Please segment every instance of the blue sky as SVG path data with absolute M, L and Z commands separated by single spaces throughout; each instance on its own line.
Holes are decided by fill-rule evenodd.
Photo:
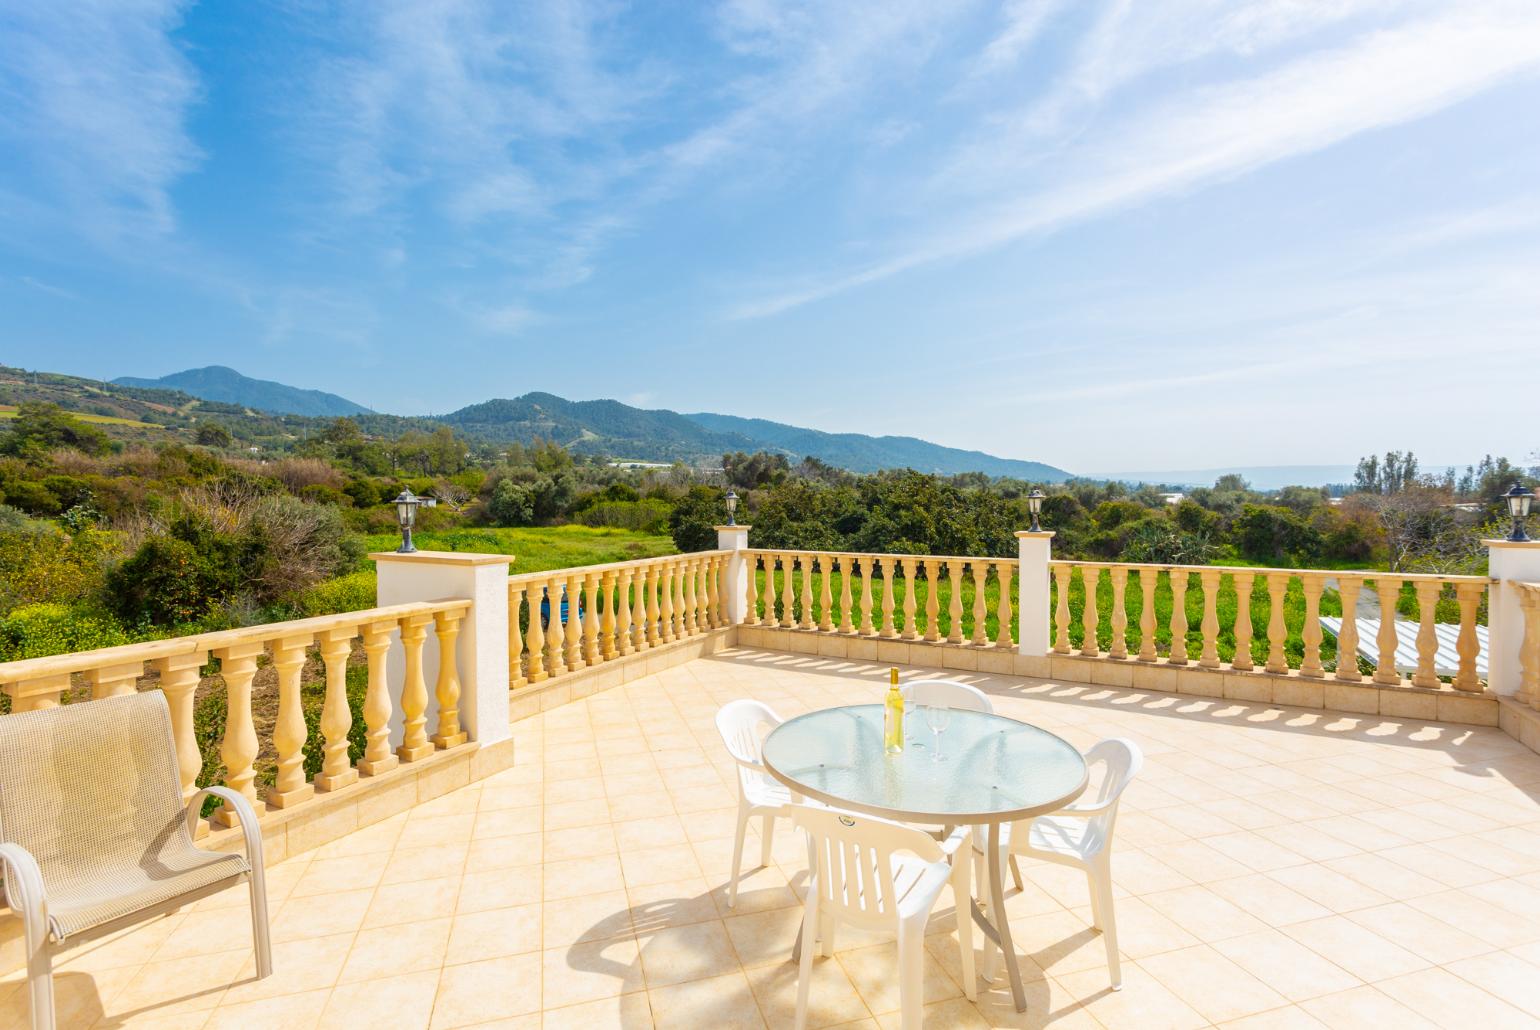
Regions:
M 188 4 L 155 0 L 0 1 L 0 362 L 92 376 L 156 375 L 207 363 L 342 394 L 379 410 L 425 414 L 530 391 L 762 417 L 840 431 L 903 433 L 1086 471 L 1351 461 L 1365 452 L 1412 447 L 1430 463 L 1536 451 L 1532 400 L 1540 383 L 1540 3 L 1307 0 L 720 3 L 269 2 Z

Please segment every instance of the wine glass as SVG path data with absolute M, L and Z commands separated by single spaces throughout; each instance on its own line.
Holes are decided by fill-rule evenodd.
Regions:
M 952 710 L 946 705 L 933 703 L 925 706 L 923 710 L 924 720 L 933 733 L 935 743 L 932 756 L 933 761 L 939 762 L 947 760 L 941 751 L 940 736 L 945 730 L 949 724 Z

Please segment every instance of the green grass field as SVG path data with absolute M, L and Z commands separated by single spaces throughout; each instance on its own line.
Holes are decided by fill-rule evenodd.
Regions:
M 646 558 L 675 553 L 676 549 L 670 537 L 620 529 L 565 525 L 553 527 L 481 528 L 433 531 L 414 534 L 414 543 L 419 549 L 504 554 L 514 555 L 513 574 Z M 396 550 L 400 543 L 399 533 L 370 535 L 363 538 L 369 552 Z
M 69 412 L 71 417 L 80 421 L 97 424 L 139 428 L 166 428 L 155 424 L 126 418 L 77 412 Z M 0 419 L 15 419 L 18 414 L 18 408 L 13 405 L 0 405 Z

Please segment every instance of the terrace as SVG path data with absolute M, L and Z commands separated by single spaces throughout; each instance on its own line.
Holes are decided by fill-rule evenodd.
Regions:
M 1046 535 L 1024 534 L 1018 559 L 829 554 L 752 550 L 742 529 L 726 530 L 719 551 L 510 577 L 505 556 L 382 556 L 378 610 L 0 667 L 0 682 L 17 708 L 39 708 L 87 685 L 98 696 L 156 687 L 168 692 L 188 789 L 198 777 L 189 706 L 193 693 L 221 688 L 231 702 L 221 779 L 263 801 L 275 975 L 254 980 L 244 892 L 228 892 L 71 953 L 55 973 L 61 1026 L 790 1027 L 798 974 L 791 958 L 807 876 L 805 844 L 779 823 L 768 866 L 747 871 L 736 908 L 727 906 L 737 774 L 712 721 L 721 704 L 748 696 L 789 715 L 878 698 L 890 664 L 908 678 L 946 674 L 985 690 L 999 713 L 1052 731 L 1082 750 L 1110 735 L 1136 740 L 1148 760 L 1124 799 L 1112 862 L 1125 986 L 1113 993 L 1081 874 L 1024 861 L 1025 885 L 1005 902 L 1028 994 L 1018 1013 L 1003 976 L 966 1001 L 957 959 L 955 899 L 944 893 L 927 932 L 926 1026 L 1532 1026 L 1540 1017 L 1540 778 L 1534 700 L 1540 700 L 1540 596 L 1527 547 L 1494 550 L 1493 579 L 1276 571 L 1052 562 Z M 241 700 L 268 654 L 287 684 L 307 650 L 318 647 L 339 697 L 355 639 L 370 670 L 365 756 L 331 749 L 326 767 L 308 779 L 296 761 L 307 731 L 281 715 L 270 736 L 278 773 L 264 793 L 252 768 L 260 742 Z M 815 961 L 809 1026 L 896 1027 L 899 1006 L 893 941 L 845 931 L 833 957 Z M 1397 670 L 1405 625 L 1382 618 L 1374 652 L 1387 661 L 1336 663 L 1338 638 L 1320 631 L 1323 606 L 1342 613 L 1340 652 L 1355 654 L 1353 594 L 1367 590 L 1414 619 L 1417 664 Z M 0 1025 L 27 1025 L 27 994 L 19 971 L 0 978 Z M 1440 669 L 1437 627 L 1447 618 L 1460 642 L 1455 668 Z M 318 730 L 330 743 L 347 737 L 342 701 Z M 20 950 L 1 920 L 0 970 L 16 970 Z M 204 845 L 235 847 L 216 810 Z M 199 678 L 207 655 L 221 658 L 220 676 Z

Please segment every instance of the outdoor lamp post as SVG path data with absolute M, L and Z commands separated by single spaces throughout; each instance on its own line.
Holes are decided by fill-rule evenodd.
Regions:
M 412 539 L 412 529 L 415 523 L 417 509 L 423 502 L 408 489 L 404 489 L 393 501 L 397 511 L 398 521 L 402 535 L 402 543 L 396 553 L 414 553 L 416 549 Z
M 1035 487 L 1027 496 L 1031 519 L 1030 532 L 1042 532 L 1039 520 L 1043 501 L 1045 494 Z
M 736 526 L 735 514 L 738 503 L 738 498 L 735 492 L 730 489 L 725 497 L 725 502 L 728 515 L 728 526 Z
M 1535 494 L 1516 483 L 1504 496 L 1512 520 L 1512 528 L 1507 540 L 1511 542 L 1526 542 L 1530 540 L 1525 530 L 1524 523 L 1529 513 Z

